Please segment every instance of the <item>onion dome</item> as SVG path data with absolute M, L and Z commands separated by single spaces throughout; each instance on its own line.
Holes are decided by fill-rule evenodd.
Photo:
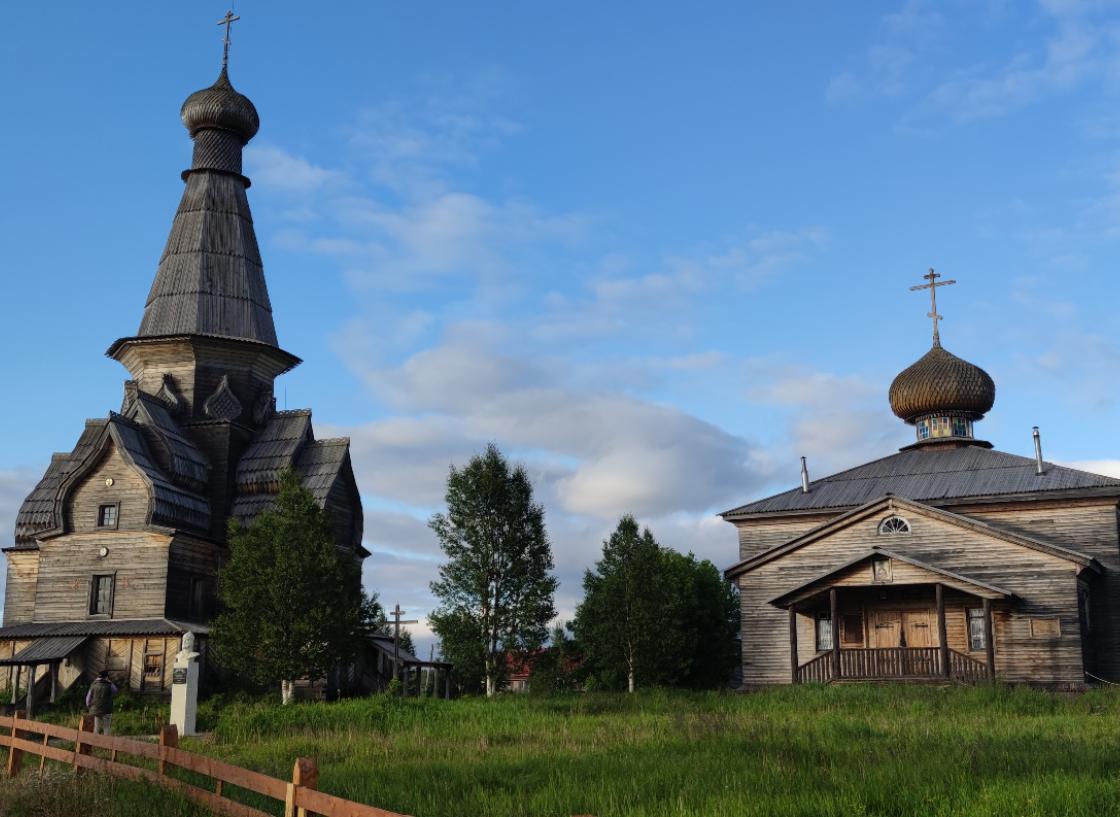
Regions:
M 212 86 L 195 92 L 188 97 L 181 108 L 181 118 L 193 139 L 201 130 L 214 129 L 234 133 L 245 145 L 257 132 L 260 124 L 258 114 L 252 102 L 245 96 L 235 90 L 229 80 L 227 70 L 223 68 L 219 77 Z
M 950 353 L 936 343 L 923 357 L 899 374 L 892 383 L 888 394 L 893 414 L 913 425 L 921 418 L 932 415 L 952 415 L 972 420 L 979 419 L 992 408 L 995 397 L 995 385 L 991 377 L 982 369 Z

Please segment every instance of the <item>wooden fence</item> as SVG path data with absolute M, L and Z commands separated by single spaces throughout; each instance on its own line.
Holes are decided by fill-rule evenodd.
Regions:
M 269 813 L 229 798 L 226 786 L 235 787 L 284 803 L 283 817 L 406 817 L 396 813 L 326 794 L 317 790 L 318 770 L 314 760 L 303 758 L 296 759 L 291 780 L 282 780 L 179 748 L 175 726 L 162 727 L 158 744 L 122 737 L 93 734 L 93 716 L 84 716 L 76 729 L 26 719 L 21 713 L 13 717 L 0 716 L 0 747 L 8 748 L 7 775 L 12 778 L 20 773 L 26 754 L 39 757 L 38 772 L 42 775 L 48 760 L 68 765 L 77 773 L 92 770 L 131 780 L 147 780 L 180 793 L 219 814 L 231 817 L 275 817 Z M 209 778 L 212 791 L 168 774 L 171 767 Z M 123 762 L 122 755 L 147 760 L 147 766 Z M 91 754 L 94 748 L 108 752 L 108 758 Z

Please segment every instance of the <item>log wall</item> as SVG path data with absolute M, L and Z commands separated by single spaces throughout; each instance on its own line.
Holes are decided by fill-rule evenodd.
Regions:
M 3 624 L 7 626 L 31 621 L 33 615 L 38 577 L 39 554 L 37 550 L 11 551 L 7 553 L 7 573 L 4 605 Z
M 40 545 L 39 571 L 33 620 L 39 622 L 83 620 L 89 618 L 91 578 L 95 575 L 113 574 L 115 578 L 112 619 L 159 618 L 164 616 L 170 535 L 160 533 L 122 530 L 69 534 L 45 540 Z M 109 553 L 101 558 L 99 550 L 106 547 Z

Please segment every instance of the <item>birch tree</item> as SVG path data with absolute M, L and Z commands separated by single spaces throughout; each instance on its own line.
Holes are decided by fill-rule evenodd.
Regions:
M 481 683 L 488 697 L 497 693 L 508 653 L 523 653 L 538 648 L 546 639 L 548 622 L 556 615 L 552 600 L 558 582 L 551 574 L 553 562 L 542 506 L 533 502 L 532 485 L 522 466 L 512 468 L 493 443 L 480 455 L 473 457 L 463 469 L 451 468 L 447 482 L 446 513 L 436 513 L 429 522 L 447 559 L 431 589 L 441 604 L 430 616 L 431 627 L 440 639 L 443 656 L 467 672 L 459 671 L 459 681 L 469 687 L 474 679 L 467 675 L 472 667 L 481 668 Z

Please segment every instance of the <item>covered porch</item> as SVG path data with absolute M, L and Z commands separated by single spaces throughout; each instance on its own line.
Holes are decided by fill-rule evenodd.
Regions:
M 790 677 L 792 683 L 859 681 L 952 681 L 970 683 L 995 680 L 994 604 L 1011 602 L 1012 594 L 998 587 L 894 552 L 877 549 L 811 580 L 778 597 L 770 603 L 789 611 Z M 799 629 L 803 640 L 809 629 L 811 644 L 799 643 Z

